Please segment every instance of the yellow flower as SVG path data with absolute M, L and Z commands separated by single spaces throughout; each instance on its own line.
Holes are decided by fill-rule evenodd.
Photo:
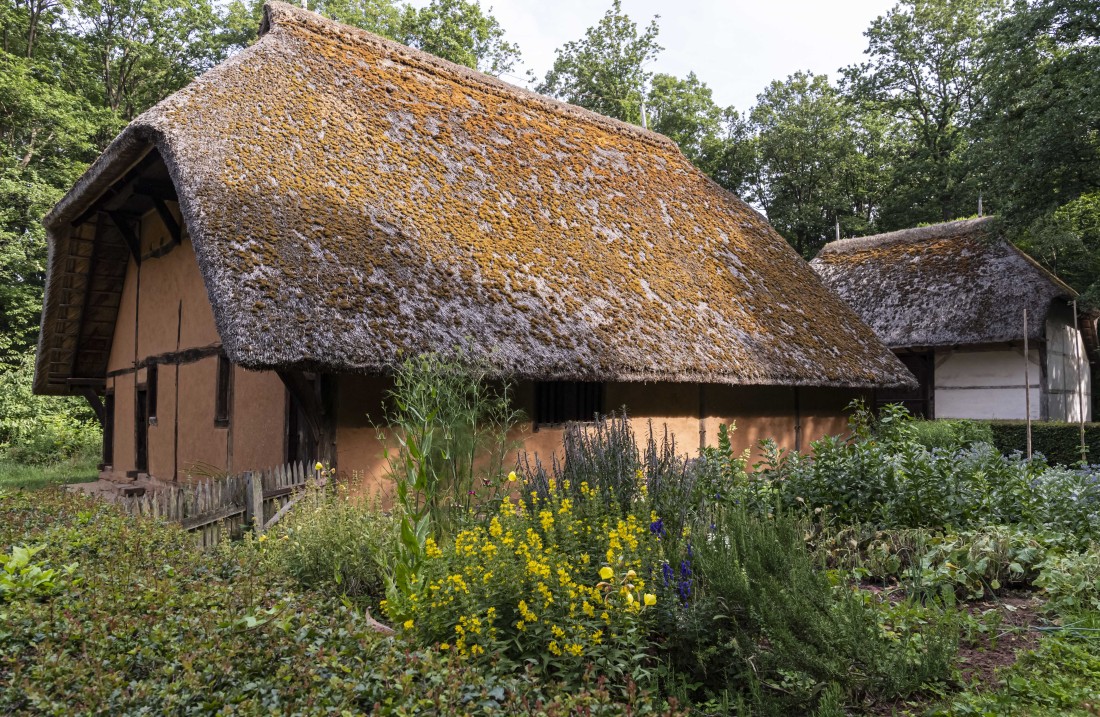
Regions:
M 267 540 L 268 540 L 268 536 L 265 534 L 261 534 L 258 539 L 258 542 L 263 542 Z
M 411 618 L 403 623 L 403 627 L 407 630 L 412 630 L 414 626 L 414 622 Z
M 314 468 L 319 471 L 324 469 L 324 465 L 320 462 L 316 462 Z
M 507 477 L 507 481 L 510 482 L 516 482 L 517 478 L 517 475 L 515 471 L 511 471 L 508 475 Z
M 610 580 L 614 575 L 614 571 L 609 566 L 603 566 L 599 572 L 599 576 L 604 580 Z
M 626 604 L 631 606 L 634 602 L 634 597 L 632 593 L 628 592 L 627 591 L 626 598 Z
M 654 606 L 657 600 L 655 594 L 650 593 L 646 593 L 643 599 L 645 606 Z
M 439 650 L 444 651 L 451 649 L 449 643 L 444 642 L 439 645 Z
M 636 572 L 632 569 L 627 571 L 626 576 L 627 579 L 631 579 L 635 577 L 636 577 Z

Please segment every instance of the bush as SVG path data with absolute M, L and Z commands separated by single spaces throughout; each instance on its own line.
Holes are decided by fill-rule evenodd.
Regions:
M 653 600 L 643 576 L 656 545 L 646 524 L 629 513 L 625 518 L 609 515 L 598 494 L 585 485 L 576 500 L 554 491 L 545 499 L 531 498 L 531 509 L 517 508 L 506 500 L 487 526 L 467 529 L 441 549 L 429 538 L 427 557 L 418 576 L 420 590 L 404 602 L 386 601 L 387 614 L 425 644 L 440 643 L 440 647 L 479 661 L 504 659 L 516 665 L 534 664 L 545 674 L 576 680 L 592 665 L 597 674 L 642 682 L 648 679 L 643 663 L 646 645 L 645 614 Z
M 932 626 L 917 640 L 884 634 L 874 611 L 866 606 L 859 594 L 846 588 L 836 590 L 816 568 L 804 542 L 804 526 L 787 516 L 761 519 L 739 509 L 724 512 L 712 532 L 695 539 L 691 568 L 698 590 L 685 607 L 666 599 L 658 613 L 661 619 L 662 653 L 668 656 L 672 684 L 693 686 L 691 698 L 719 697 L 725 691 L 750 702 L 751 714 L 792 714 L 824 709 L 825 694 L 849 703 L 870 694 L 886 698 L 910 692 L 929 681 L 948 677 L 957 640 L 956 628 L 948 624 Z
M 978 421 L 962 420 L 913 420 L 910 426 L 912 440 L 930 450 L 938 449 L 948 451 L 954 451 L 972 446 L 979 443 L 994 444 L 993 431 L 988 423 Z
M 1091 550 L 1063 555 L 1052 555 L 1045 560 L 1040 567 L 1041 571 L 1035 583 L 1045 591 L 1047 609 L 1062 615 L 1076 615 L 1091 611 L 1100 611 L 1100 552 L 1094 546 Z
M 384 595 L 395 552 L 395 521 L 372 504 L 354 502 L 349 496 L 346 487 L 341 484 L 334 490 L 313 489 L 267 534 L 268 548 L 266 552 L 269 564 L 295 580 L 299 586 L 337 596 L 346 595 L 363 604 L 377 607 Z
M 765 460 L 758 464 L 752 479 L 739 488 L 742 502 L 767 511 L 779 507 L 807 514 L 812 511 L 840 525 L 862 524 L 875 529 L 922 528 L 964 530 L 990 525 L 1016 525 L 1038 532 L 1061 532 L 1075 537 L 1080 545 L 1100 539 L 1100 468 L 1050 468 L 1041 460 L 1026 461 L 1018 452 L 1008 457 L 987 443 L 975 442 L 962 449 L 929 449 L 914 439 L 913 422 L 899 407 L 887 407 L 875 422 L 865 410 L 855 412 L 851 439 L 827 437 L 813 443 L 811 456 L 784 454 L 771 441 L 764 444 Z
M 471 663 L 450 652 L 415 647 L 372 631 L 362 612 L 320 593 L 300 591 L 292 582 L 263 567 L 271 541 L 225 545 L 207 554 L 196 550 L 192 538 L 178 528 L 123 515 L 111 506 L 78 495 L 46 491 L 0 495 L 0 550 L 16 542 L 46 545 L 39 556 L 55 565 L 78 562 L 80 566 L 48 596 L 0 601 L 0 714 L 152 714 L 321 715 L 346 714 L 409 715 L 419 714 L 548 715 L 673 714 L 669 707 L 635 689 L 584 678 L 567 685 L 544 681 L 528 670 L 494 669 L 492 665 Z
M 19 365 L 0 371 L 0 455 L 10 461 L 27 464 L 44 465 L 63 461 L 67 459 L 98 454 L 102 441 L 101 430 L 88 404 L 82 399 L 35 396 L 31 389 L 34 372 L 34 354 L 32 350 L 23 356 Z
M 1033 451 L 1043 455 L 1051 465 L 1073 466 L 1081 463 L 1080 424 L 1044 421 L 1032 422 L 1032 435 Z M 989 421 L 989 425 L 992 433 L 992 442 L 1001 453 L 1026 452 L 1026 421 Z M 1100 464 L 1100 423 L 1089 423 L 1085 425 L 1088 463 Z

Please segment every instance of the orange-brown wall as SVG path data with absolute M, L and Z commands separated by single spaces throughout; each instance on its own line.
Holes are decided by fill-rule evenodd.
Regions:
M 135 397 L 138 386 L 147 382 L 147 368 L 133 369 L 148 357 L 206 348 L 211 355 L 178 364 L 172 361 L 158 365 L 156 417 L 148 426 L 148 474 L 165 481 L 210 472 L 245 470 L 282 464 L 285 454 L 284 438 L 285 392 L 281 380 L 272 372 L 254 372 L 232 367 L 230 423 L 226 427 L 214 425 L 218 358 L 215 352 L 220 343 L 208 297 L 190 240 L 185 235 L 182 242 L 163 256 L 146 258 L 139 267 L 132 259 L 126 275 L 108 367 L 108 387 L 115 395 L 115 428 L 111 474 L 117 478 L 136 468 L 135 429 Z M 142 217 L 140 231 L 143 255 L 171 241 L 167 230 L 155 211 Z
M 826 435 L 839 435 L 847 432 L 846 404 L 862 394 L 853 390 L 804 387 L 797 390 L 787 387 L 735 387 L 711 384 L 637 383 L 610 383 L 605 386 L 604 409 L 617 412 L 625 405 L 640 444 L 645 440 L 651 423 L 658 440 L 667 426 L 681 454 L 697 456 L 702 436 L 706 445 L 717 445 L 719 426 L 736 423 L 732 439 L 736 453 L 750 448 L 754 460 L 760 456 L 757 445 L 760 440 L 773 437 L 781 447 L 794 450 L 796 443 L 796 423 L 802 427 L 798 443 L 802 451 L 808 451 L 810 442 Z M 338 381 L 337 464 L 340 472 L 361 481 L 363 491 L 387 497 L 385 448 L 379 439 L 376 425 L 384 422 L 383 399 L 390 386 L 388 379 L 362 376 L 342 376 Z M 544 426 L 535 431 L 529 420 L 519 424 L 512 437 L 523 444 L 521 449 L 549 466 L 552 454 L 560 453 L 564 428 Z M 534 414 L 534 383 L 522 382 L 515 387 L 515 404 L 527 417 Z M 508 458 L 513 465 L 518 454 Z

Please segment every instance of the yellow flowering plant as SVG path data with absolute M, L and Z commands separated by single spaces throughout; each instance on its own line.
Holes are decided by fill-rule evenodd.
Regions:
M 392 622 L 414 626 L 406 631 L 425 643 L 445 644 L 458 655 L 472 659 L 490 658 L 535 665 L 554 675 L 581 675 L 592 664 L 598 673 L 643 681 L 649 677 L 645 665 L 649 611 L 657 599 L 643 577 L 643 566 L 651 565 L 656 546 L 645 521 L 602 508 L 603 515 L 595 520 L 585 517 L 596 512 L 585 497 L 568 497 L 555 492 L 544 498 L 535 498 L 532 510 L 505 498 L 496 514 L 487 523 L 462 530 L 447 546 L 431 543 L 416 577 L 417 591 L 404 600 L 389 600 L 385 607 Z

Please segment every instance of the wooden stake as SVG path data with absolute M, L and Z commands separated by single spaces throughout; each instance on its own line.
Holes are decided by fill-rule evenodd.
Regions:
M 1029 461 L 1032 457 L 1032 425 L 1030 407 L 1029 353 L 1028 324 L 1028 313 L 1026 307 L 1023 312 L 1024 344 L 1024 354 L 1025 364 L 1024 368 L 1025 388 L 1026 435 L 1026 456 Z
M 1082 464 L 1088 464 L 1088 451 L 1086 443 L 1085 432 L 1084 388 L 1081 373 L 1083 369 L 1080 356 L 1080 350 L 1079 346 L 1081 335 L 1077 310 L 1077 301 L 1073 300 L 1072 306 L 1074 321 L 1074 330 L 1073 334 L 1075 367 L 1074 373 L 1075 383 L 1074 389 L 1078 399 L 1080 442 Z
M 253 472 L 246 472 L 245 476 L 248 495 L 246 505 L 247 511 L 246 520 L 250 522 L 255 536 L 259 537 L 264 531 L 263 494 L 263 489 L 261 475 Z

